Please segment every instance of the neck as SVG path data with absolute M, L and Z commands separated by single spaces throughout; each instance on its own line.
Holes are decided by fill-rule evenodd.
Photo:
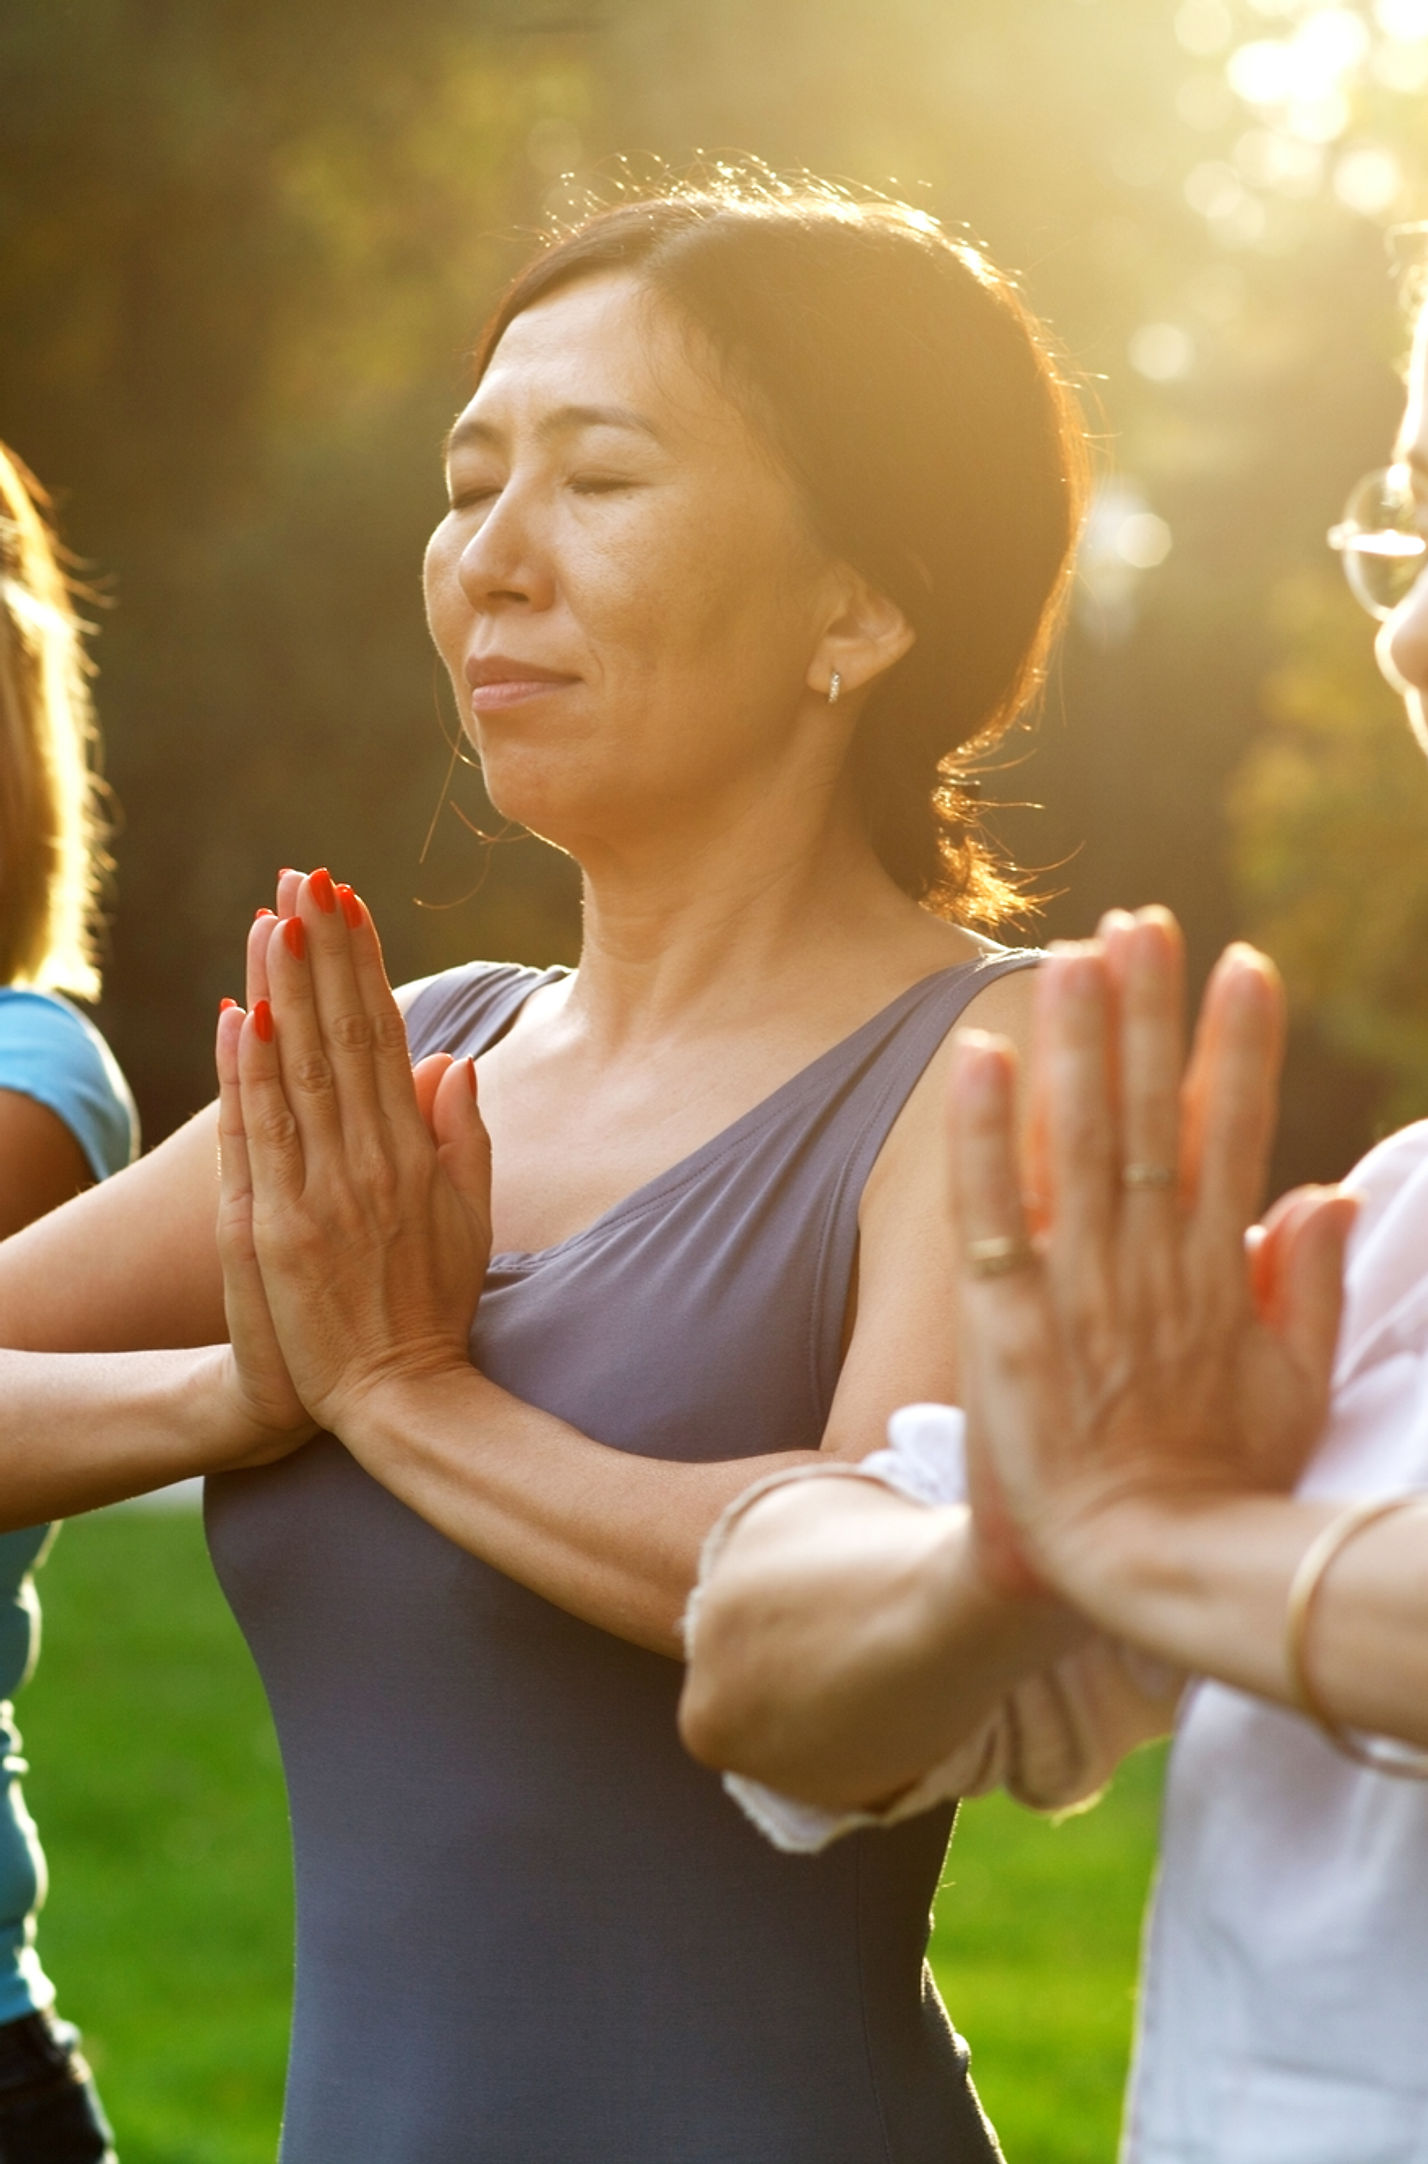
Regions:
M 666 1036 L 672 1027 L 718 1029 L 750 1011 L 751 1001 L 764 1008 L 832 958 L 855 979 L 860 956 L 875 968 L 878 957 L 923 930 L 946 936 L 887 876 L 866 839 L 855 805 L 840 792 L 831 803 L 794 805 L 774 795 L 712 809 L 704 804 L 687 820 L 665 815 L 624 842 L 581 849 L 585 918 L 580 968 L 568 1002 L 571 1017 L 610 1043 Z

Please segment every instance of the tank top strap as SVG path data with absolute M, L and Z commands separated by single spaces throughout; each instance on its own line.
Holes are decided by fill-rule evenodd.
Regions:
M 908 1099 L 951 1030 L 974 999 L 998 978 L 1037 965 L 1045 956 L 1037 949 L 1002 950 L 921 981 L 827 1056 L 843 1068 L 841 1074 L 819 1076 L 804 1110 L 806 1132 L 789 1151 L 783 1166 L 784 1208 L 791 1220 L 818 1224 L 810 1303 L 812 1371 L 817 1399 L 826 1408 L 831 1402 L 840 1365 L 845 1307 L 857 1256 L 861 1197 L 874 1165 Z
M 1002 950 L 919 981 L 825 1057 L 833 1067 L 842 1066 L 844 1073 L 822 1074 L 823 1061 L 806 1071 L 812 1101 L 826 1105 L 857 1194 L 905 1104 L 946 1037 L 975 998 L 994 980 L 1037 964 L 1044 958 L 1039 949 Z
M 440 1050 L 477 1058 L 494 1045 L 514 1021 L 525 1002 L 536 990 L 569 972 L 561 968 L 540 969 L 516 964 L 476 962 L 447 971 L 431 979 L 414 998 L 405 1018 L 411 1056 L 415 1060 Z

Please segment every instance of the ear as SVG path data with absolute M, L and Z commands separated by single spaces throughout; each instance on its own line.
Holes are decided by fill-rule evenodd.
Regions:
M 809 689 L 825 700 L 836 672 L 842 697 L 865 690 L 904 656 L 915 642 L 916 632 L 896 602 L 846 565 L 837 567 L 837 587 L 825 628 L 810 662 L 807 680 Z

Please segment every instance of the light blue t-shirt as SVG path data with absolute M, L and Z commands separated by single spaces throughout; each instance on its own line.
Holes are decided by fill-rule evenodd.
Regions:
M 38 1653 L 40 1612 L 32 1575 L 52 1532 L 44 1525 L 0 1535 L 0 2025 L 52 2004 L 54 1993 L 34 1949 L 34 1917 L 45 1893 L 44 1859 L 19 1784 L 26 1767 L 10 1701 L 30 1673 Z M 57 994 L 0 986 L 0 1089 L 26 1096 L 53 1112 L 72 1133 L 97 1181 L 125 1167 L 138 1152 L 138 1117 L 125 1079 L 101 1034 L 72 1006 Z

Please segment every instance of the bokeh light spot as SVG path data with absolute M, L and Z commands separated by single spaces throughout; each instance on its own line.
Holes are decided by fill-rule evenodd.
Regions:
M 1428 0 L 1376 0 L 1374 15 L 1376 22 L 1390 37 L 1408 43 L 1418 40 L 1428 41 Z
M 1369 218 L 1377 218 L 1392 210 L 1403 192 L 1403 175 L 1397 159 L 1386 147 L 1366 145 L 1347 151 L 1335 164 L 1332 186 L 1336 198 L 1349 209 Z
M 1173 546 L 1173 537 L 1168 523 L 1156 514 L 1148 511 L 1135 513 L 1123 520 L 1116 533 L 1114 545 L 1116 555 L 1133 569 L 1144 570 L 1155 568 L 1165 561 Z
M 1231 43 L 1234 32 L 1233 18 L 1225 0 L 1185 0 L 1176 15 L 1174 26 L 1176 38 L 1184 50 L 1198 56 L 1209 56 L 1221 52 Z
M 1168 322 L 1151 322 L 1138 328 L 1129 341 L 1128 354 L 1132 367 L 1147 380 L 1155 382 L 1173 382 L 1187 375 L 1193 365 L 1195 352 L 1193 340 L 1181 326 Z

